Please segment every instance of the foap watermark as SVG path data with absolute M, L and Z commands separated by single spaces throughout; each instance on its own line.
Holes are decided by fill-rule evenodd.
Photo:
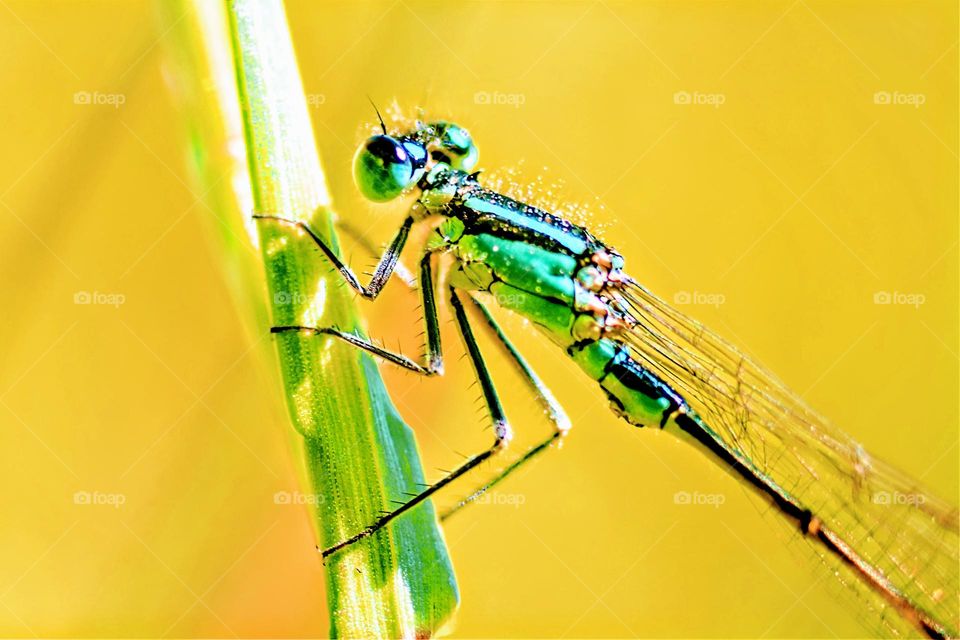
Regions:
M 880 505 L 903 505 L 920 506 L 926 502 L 926 497 L 922 494 L 898 492 L 879 491 L 872 496 L 872 503 Z
M 78 491 L 73 494 L 73 502 L 75 505 L 90 506 L 109 506 L 118 509 L 126 503 L 126 496 L 122 493 L 115 493 L 96 491 Z
M 308 106 L 315 108 L 324 105 L 326 101 L 326 97 L 325 94 L 317 93 L 311 93 L 306 95 L 307 102 Z
M 718 108 L 726 102 L 726 96 L 722 93 L 708 93 L 696 91 L 691 92 L 685 91 L 678 91 L 673 94 L 673 102 L 677 105 L 710 106 L 714 108 Z
M 504 493 L 487 491 L 474 500 L 476 504 L 500 506 L 509 506 L 514 508 L 518 508 L 526 503 L 526 495 L 519 493 Z
M 324 498 L 322 495 L 306 493 L 302 493 L 298 491 L 278 491 L 273 496 L 273 503 L 279 505 L 318 505 L 324 503 Z
M 521 93 L 510 93 L 495 91 L 491 92 L 485 91 L 479 91 L 474 94 L 474 103 L 478 105 L 507 106 L 518 108 L 525 104 L 526 100 L 525 94 Z
M 107 106 L 119 109 L 126 101 L 126 96 L 122 93 L 109 93 L 97 91 L 78 91 L 73 94 L 73 102 L 75 105 L 92 106 Z
M 925 295 L 921 293 L 908 293 L 896 291 L 878 291 L 873 294 L 873 304 L 880 305 L 912 306 L 916 309 L 925 303 L 926 299 Z
M 78 291 L 74 293 L 73 300 L 74 304 L 81 305 L 88 305 L 111 306 L 117 308 L 125 303 L 125 295 L 120 293 L 113 293 L 94 291 Z
M 922 93 L 906 93 L 898 91 L 878 91 L 873 94 L 873 103 L 876 105 L 910 106 L 918 108 L 926 103 L 926 95 Z
M 523 303 L 529 296 L 528 294 L 516 292 L 518 293 L 497 293 L 493 296 L 498 306 L 509 308 L 515 307 Z
M 714 508 L 718 508 L 724 504 L 726 500 L 725 494 L 719 493 L 704 493 L 697 491 L 690 492 L 686 491 L 679 491 L 674 494 L 673 499 L 674 504 L 685 506 L 710 506 Z
M 307 296 L 301 293 L 278 292 L 273 295 L 274 304 L 278 306 L 295 305 L 300 305 L 305 304 L 308 300 Z
M 675 305 L 699 305 L 712 306 L 717 308 L 725 303 L 726 299 L 724 295 L 720 293 L 701 292 L 696 290 L 692 291 L 679 291 L 674 294 L 673 299 Z

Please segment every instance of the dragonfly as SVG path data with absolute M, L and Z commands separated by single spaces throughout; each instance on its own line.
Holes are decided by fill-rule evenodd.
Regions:
M 608 399 L 613 412 L 632 426 L 668 431 L 695 446 L 763 500 L 805 538 L 822 558 L 872 595 L 885 620 L 891 610 L 900 627 L 932 637 L 958 637 L 960 550 L 957 509 L 932 495 L 919 482 L 868 454 L 858 442 L 829 423 L 782 383 L 718 335 L 672 307 L 625 273 L 623 256 L 584 227 L 484 186 L 476 167 L 480 152 L 466 129 L 452 122 L 419 120 L 391 135 L 378 111 L 380 132 L 365 140 L 354 155 L 354 181 L 364 197 L 379 204 L 415 195 L 415 200 L 365 286 L 334 249 L 304 221 L 261 212 L 255 218 L 289 226 L 308 235 L 348 285 L 364 298 L 374 301 L 400 266 L 399 258 L 415 225 L 430 226 L 419 257 L 417 283 L 424 313 L 426 348 L 423 358 L 415 359 L 339 328 L 296 325 L 274 326 L 271 332 L 333 337 L 424 377 L 443 375 L 443 356 L 438 315 L 436 265 L 446 255 L 444 288 L 494 426 L 494 442 L 396 509 L 321 553 L 326 557 L 371 534 L 505 449 L 514 434 L 473 329 L 476 325 L 488 331 L 538 399 L 553 427 L 549 436 L 453 508 L 462 507 L 566 435 L 572 426 L 559 402 L 502 329 L 487 306 L 491 303 L 521 316 L 565 353 Z

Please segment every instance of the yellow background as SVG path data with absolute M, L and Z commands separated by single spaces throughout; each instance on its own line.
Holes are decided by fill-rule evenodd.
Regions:
M 290 3 L 289 17 L 336 208 L 381 243 L 389 238 L 403 211 L 362 202 L 349 179 L 352 153 L 374 116 L 365 97 L 457 120 L 473 132 L 485 168 L 518 167 L 519 181 L 562 182 L 554 197 L 588 202 L 605 238 L 623 252 L 633 276 L 671 301 L 680 292 L 722 296 L 723 304 L 680 306 L 748 351 L 876 455 L 894 461 L 956 505 L 958 488 L 957 6 L 953 3 L 711 3 L 529 2 Z M 307 636 L 327 633 L 322 573 L 305 507 L 274 504 L 274 493 L 298 491 L 267 331 L 248 319 L 212 228 L 219 226 L 187 169 L 183 119 L 167 89 L 169 34 L 149 2 L 3 2 L 0 10 L 3 152 L 0 156 L 0 446 L 4 452 L 0 476 L 0 635 Z M 818 565 L 795 534 L 784 530 L 735 483 L 681 443 L 624 425 L 558 354 L 516 322 L 507 323 L 576 421 L 568 442 L 445 527 L 462 592 L 457 636 L 824 636 L 865 634 L 877 626 Z M 444 329 L 451 362 L 445 379 L 424 381 L 383 369 L 398 407 L 417 432 L 427 468 L 448 467 L 487 439 L 454 332 Z M 415 351 L 418 318 L 413 297 L 395 286 L 366 311 L 372 332 Z M 509 413 L 529 441 L 545 428 L 510 370 L 493 357 Z M 675 505 L 676 492 L 722 494 L 718 508 Z M 76 91 L 124 95 L 120 108 L 74 103 Z M 873 304 L 877 291 L 923 295 L 921 306 Z M 121 294 L 121 306 L 74 304 L 77 292 Z M 123 495 L 121 506 L 74 504 L 77 492 Z M 923 95 L 923 105 L 875 104 L 875 92 Z M 674 93 L 723 95 L 721 106 L 676 104 Z M 358 267 L 370 259 L 353 249 Z

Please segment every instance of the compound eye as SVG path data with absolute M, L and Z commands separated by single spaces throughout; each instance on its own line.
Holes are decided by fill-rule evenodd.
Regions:
M 479 155 L 478 150 L 467 130 L 455 124 L 445 123 L 440 144 L 450 159 L 450 163 L 454 168 L 469 172 L 476 166 Z
M 416 182 L 416 169 L 407 149 L 400 141 L 387 135 L 377 135 L 368 139 L 358 151 L 354 159 L 354 175 L 357 186 L 365 197 L 375 202 L 384 202 L 394 199 L 406 189 Z

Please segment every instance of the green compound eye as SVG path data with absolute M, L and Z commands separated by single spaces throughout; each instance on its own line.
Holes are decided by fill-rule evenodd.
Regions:
M 422 174 L 425 161 L 425 153 L 420 153 L 419 148 L 406 141 L 401 141 L 387 135 L 377 135 L 368 139 L 358 151 L 354 159 L 354 175 L 356 184 L 363 195 L 370 200 L 376 202 L 386 202 L 399 196 L 403 191 L 417 182 Z
M 434 152 L 438 159 L 448 163 L 452 168 L 469 172 L 476 166 L 479 156 L 479 152 L 468 131 L 456 124 L 441 122 L 434 125 L 439 133 L 438 141 L 440 148 Z

